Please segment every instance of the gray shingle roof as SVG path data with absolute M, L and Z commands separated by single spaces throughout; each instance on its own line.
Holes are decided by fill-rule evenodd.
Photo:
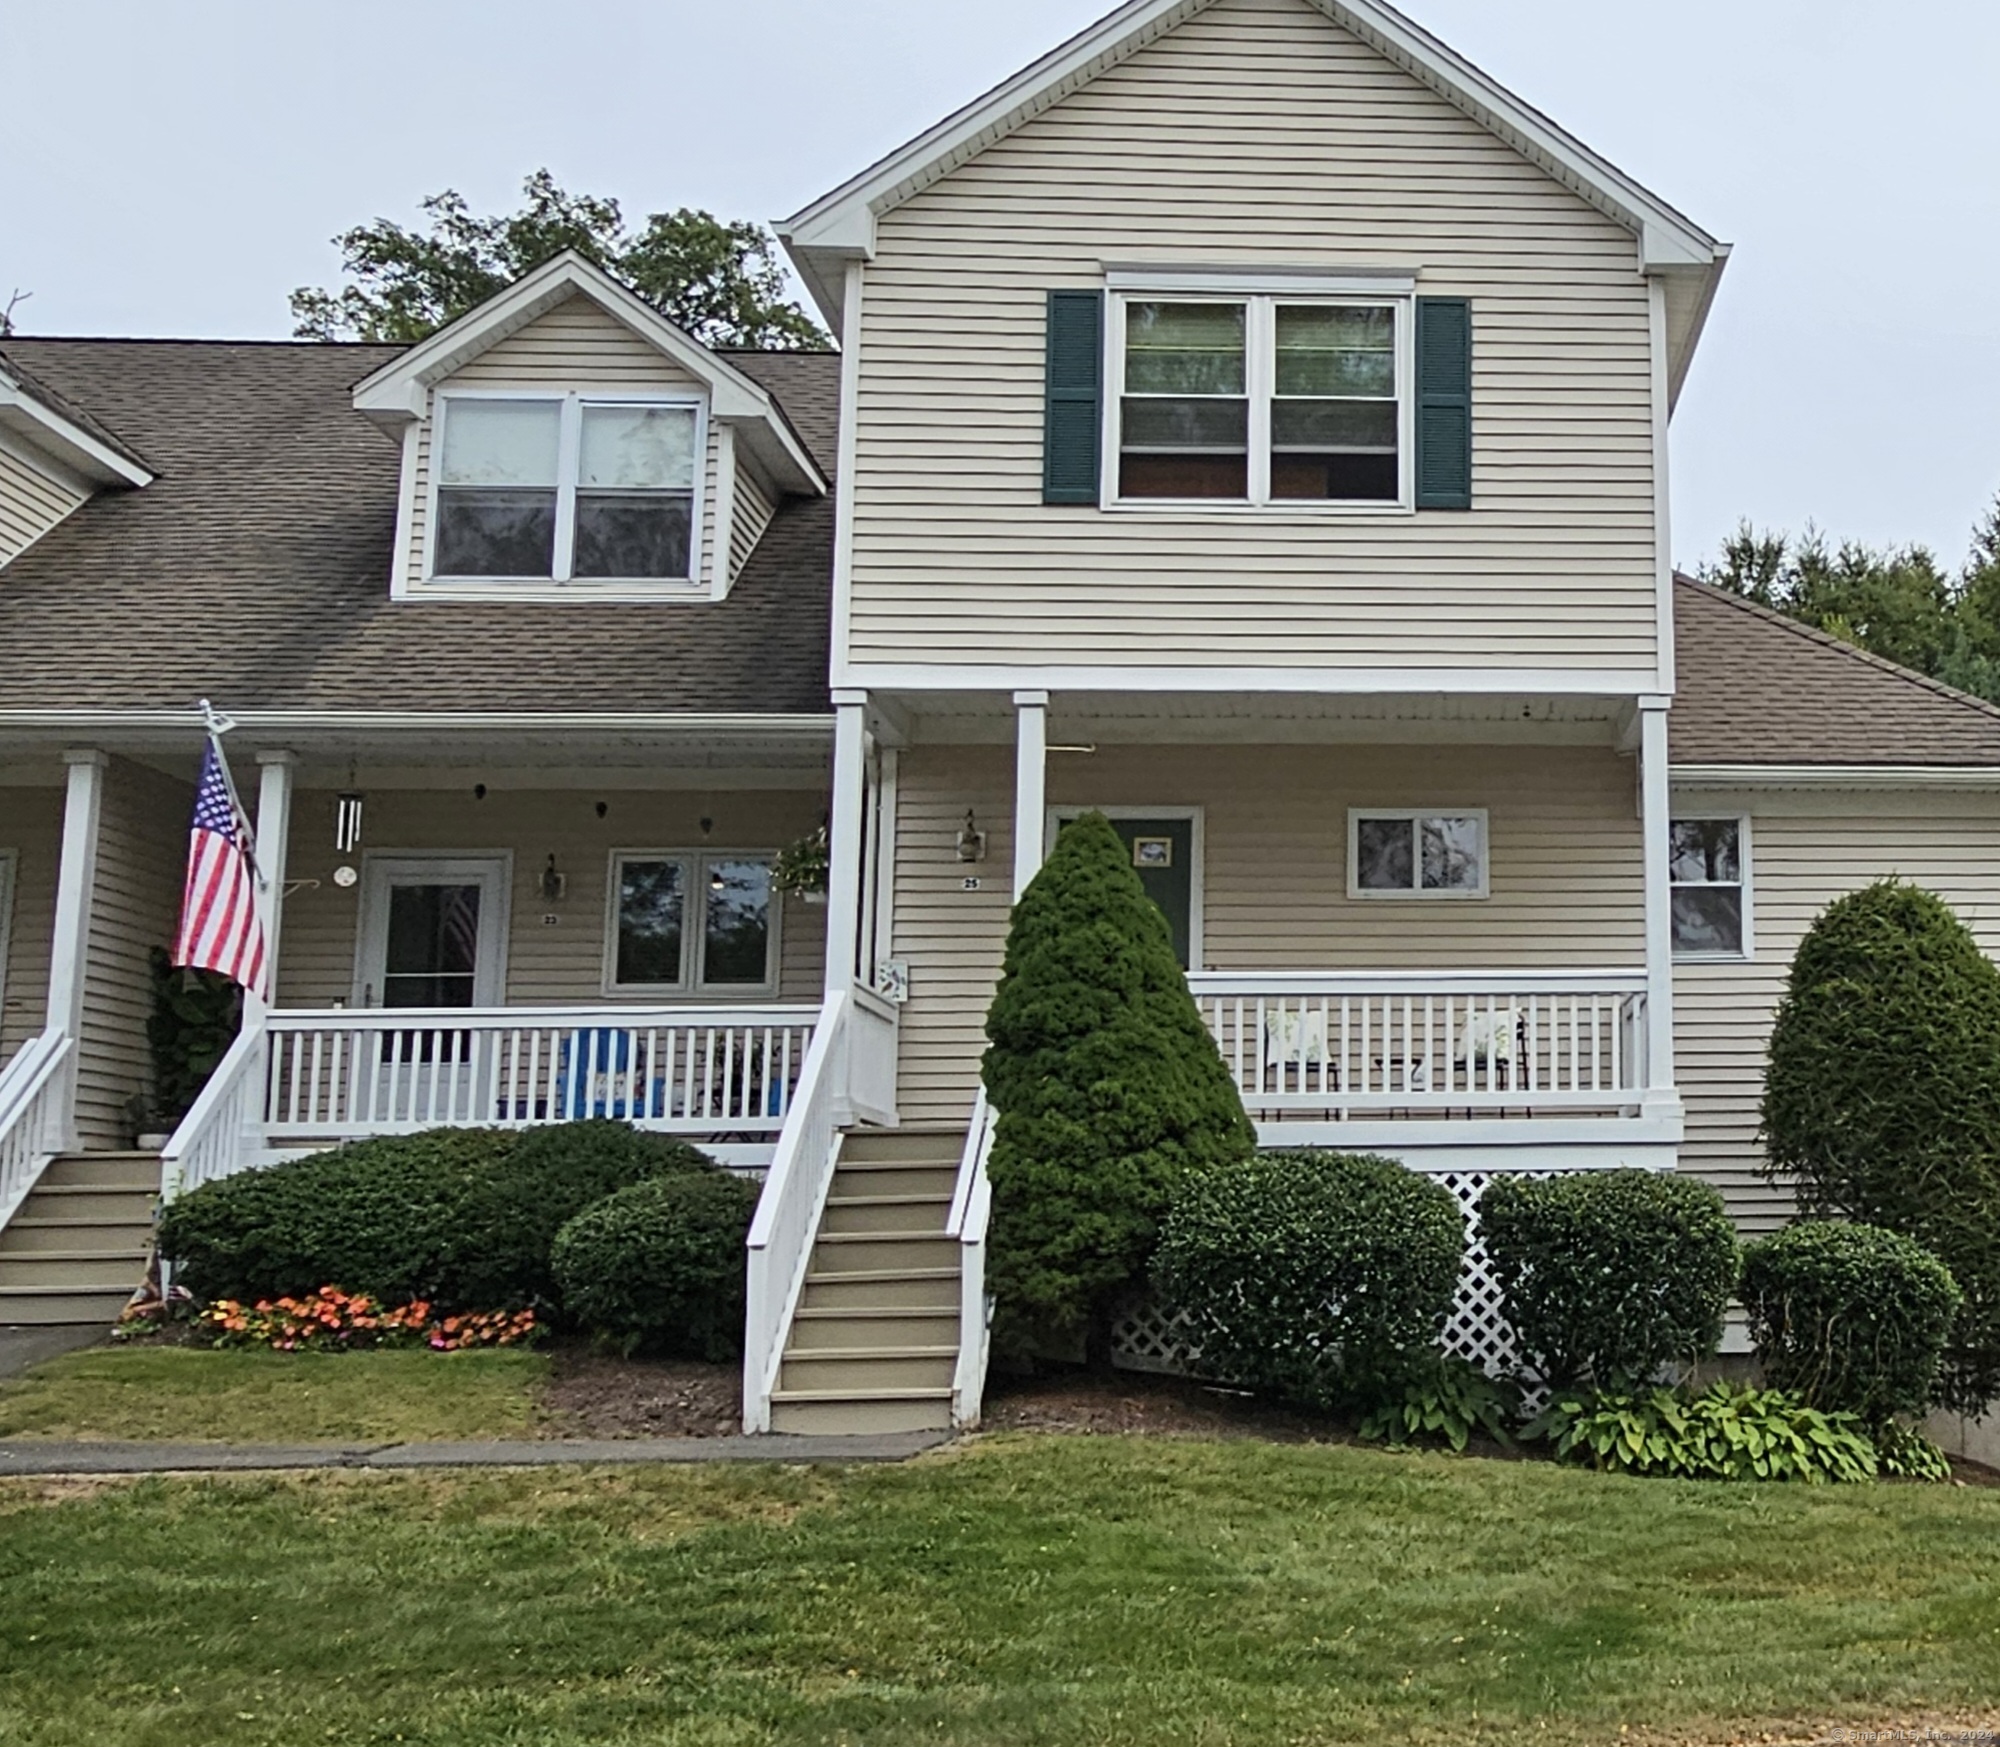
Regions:
M 2000 764 L 2000 709 L 1726 591 L 1683 577 L 1675 579 L 1675 620 L 1679 690 L 1668 720 L 1671 757 L 1676 764 L 1754 764 L 1947 766 Z
M 0 695 L 9 707 L 184 708 L 202 694 L 231 709 L 566 712 L 821 712 L 826 711 L 832 511 L 829 500 L 787 502 L 725 602 L 551 606 L 390 601 L 388 589 L 400 451 L 350 404 L 349 389 L 398 350 L 370 345 L 9 338 L 0 354 L 120 433 L 159 473 L 144 490 L 103 492 L 0 572 Z M 771 390 L 825 472 L 832 474 L 839 361 L 833 354 L 731 354 L 731 361 Z

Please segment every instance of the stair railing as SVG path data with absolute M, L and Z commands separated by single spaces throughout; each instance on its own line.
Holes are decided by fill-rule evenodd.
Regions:
M 51 1161 L 62 1149 L 68 1133 L 75 1041 L 60 1030 L 52 1027 L 25 1044 L 0 1072 L 0 1228 L 12 1219 Z
M 947 1223 L 947 1236 L 960 1244 L 960 1305 L 958 1353 L 953 1382 L 952 1421 L 960 1429 L 972 1429 L 979 1424 L 988 1359 L 991 1306 L 985 1287 L 986 1243 L 991 1209 L 991 1186 L 987 1167 L 993 1143 L 996 1118 L 983 1087 L 976 1098 Z
M 840 1131 L 837 1108 L 851 1010 L 850 993 L 842 989 L 826 997 L 764 1182 L 747 1240 L 746 1317 L 743 1384 L 743 1422 L 746 1433 L 770 1430 L 771 1397 L 837 1162 Z
M 263 1018 L 246 1016 L 242 1029 L 162 1151 L 162 1204 L 202 1184 L 235 1174 L 256 1163 L 262 1140 L 267 1090 L 268 1039 Z

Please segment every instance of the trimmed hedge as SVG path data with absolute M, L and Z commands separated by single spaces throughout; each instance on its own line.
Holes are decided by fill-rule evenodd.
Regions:
M 565 1304 L 582 1327 L 629 1355 L 640 1350 L 715 1361 L 741 1355 L 745 1315 L 746 1237 L 759 1195 L 758 1185 L 718 1169 L 653 1178 L 616 1192 L 576 1215 L 557 1233 L 552 1259 Z
M 1692 1178 L 1624 1169 L 1567 1173 L 1544 1178 L 1496 1177 L 1478 1206 L 1482 1234 L 1522 1356 L 1537 1377 L 1559 1388 L 1631 1389 L 1646 1386 L 1669 1361 L 1695 1361 L 1715 1351 L 1741 1263 L 1735 1233 L 1717 1190 Z
M 1768 1382 L 1827 1412 L 1849 1412 L 1877 1428 L 1896 1415 L 1922 1416 L 1930 1405 L 1943 1351 L 1963 1298 L 1945 1265 L 1912 1239 L 1877 1227 L 1834 1223 L 1802 1223 L 1747 1247 L 1740 1293 Z
M 1203 1372 L 1312 1406 L 1371 1405 L 1403 1389 L 1434 1351 L 1457 1287 L 1465 1241 L 1463 1218 L 1450 1191 L 1385 1157 L 1306 1150 L 1269 1152 L 1193 1174 L 1186 1180 L 1167 1219 L 1153 1269 L 1164 1305 L 1186 1315 Z
M 1145 893 L 1125 846 L 1105 816 L 1091 812 L 1066 827 L 1013 913 L 1000 982 L 988 1015 L 983 1077 L 997 1119 L 990 1161 L 992 1215 L 986 1279 L 996 1301 L 992 1343 L 1003 1361 L 1084 1355 L 1106 1364 L 1115 1305 L 1143 1277 L 1170 1203 L 1185 1173 L 1212 1163 L 1242 1161 L 1255 1150 L 1254 1132 L 1177 961 L 1166 918 Z
M 1801 941 L 1771 1035 L 1762 1118 L 1771 1173 L 1795 1185 L 1805 1212 L 1880 1226 L 1915 1239 L 1947 1266 L 1966 1301 L 1953 1326 L 1936 1389 L 1942 1404 L 1975 1413 L 2000 1394 L 2000 973 L 1947 905 L 1931 893 L 1890 880 L 1831 903 Z
M 255 1300 L 308 1293 L 330 1283 L 392 1304 L 422 1298 L 445 1310 L 486 1310 L 555 1303 L 550 1251 L 558 1228 L 582 1208 L 629 1183 L 712 1168 L 704 1156 L 684 1143 L 608 1121 L 590 1121 L 516 1133 L 494 1129 L 447 1129 L 369 1140 L 200 1186 L 164 1209 L 159 1226 L 160 1251 L 174 1263 L 180 1282 L 198 1297 Z

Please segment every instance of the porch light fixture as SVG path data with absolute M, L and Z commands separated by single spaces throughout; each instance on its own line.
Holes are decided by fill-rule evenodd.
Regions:
M 957 836 L 956 845 L 959 861 L 966 863 L 976 863 L 984 860 L 986 855 L 986 834 L 977 827 L 974 812 L 969 808 L 963 825 Z
M 340 792 L 337 797 L 335 829 L 335 846 L 338 853 L 350 854 L 361 844 L 364 795 L 357 792 Z
M 539 878 L 538 888 L 541 898 L 548 903 L 559 903 L 566 894 L 566 876 L 558 870 L 555 855 L 551 853 Z

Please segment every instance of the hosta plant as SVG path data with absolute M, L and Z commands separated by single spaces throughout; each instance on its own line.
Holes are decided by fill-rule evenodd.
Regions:
M 1783 1391 L 1734 1386 L 1720 1381 L 1700 1393 L 1662 1389 L 1638 1392 L 1559 1396 L 1542 1412 L 1529 1433 L 1549 1437 L 1556 1457 L 1608 1471 L 1689 1479 L 1797 1481 L 1813 1484 L 1874 1479 L 1879 1466 L 1876 1448 L 1858 1417 L 1848 1413 L 1822 1413 Z

